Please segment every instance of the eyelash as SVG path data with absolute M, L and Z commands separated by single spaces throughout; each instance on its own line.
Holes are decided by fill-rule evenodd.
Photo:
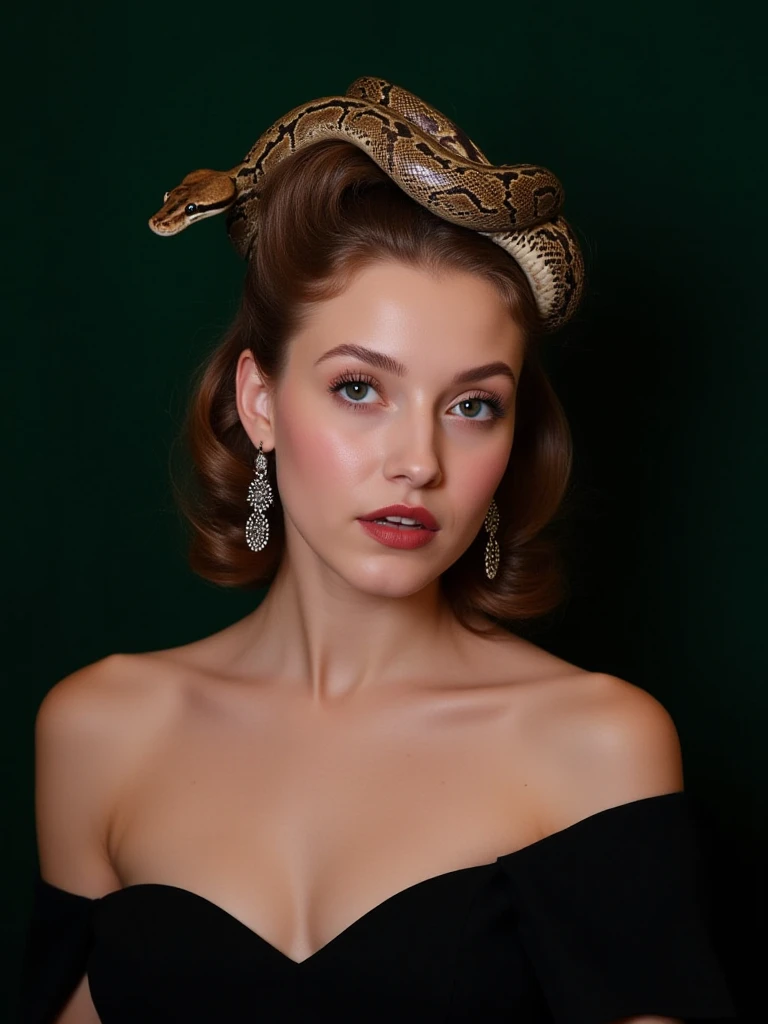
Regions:
M 494 391 L 490 391 L 479 394 L 473 394 L 462 400 L 476 399 L 484 402 L 490 407 L 492 414 L 490 419 L 476 420 L 472 417 L 458 417 L 471 422 L 478 422 L 486 426 L 506 415 L 506 406 L 502 395 Z M 327 389 L 329 393 L 336 394 L 346 385 L 352 383 L 361 383 L 369 385 L 378 391 L 381 387 L 376 379 L 365 373 L 355 372 L 343 372 L 331 381 Z M 338 399 L 343 405 L 357 409 L 365 407 L 367 403 L 349 401 L 340 398 Z

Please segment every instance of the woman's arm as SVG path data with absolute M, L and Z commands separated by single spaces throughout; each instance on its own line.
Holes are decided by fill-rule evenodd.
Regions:
M 107 658 L 81 669 L 57 683 L 42 700 L 35 722 L 35 811 L 40 873 L 46 881 L 68 891 L 94 898 L 120 887 L 120 881 L 113 870 L 106 852 L 105 835 L 116 773 L 116 754 L 122 747 L 114 742 L 116 724 L 112 683 L 116 667 L 115 658 Z M 99 1024 L 100 1019 L 92 1002 L 86 974 L 56 1019 L 54 1024 Z
M 557 748 L 560 752 L 559 777 L 568 781 L 560 785 L 553 818 L 548 823 L 553 832 L 606 807 L 661 793 L 682 790 L 684 783 L 680 742 L 674 721 L 660 702 L 645 690 L 616 677 L 601 675 L 594 678 L 594 686 L 586 700 L 565 710 L 558 723 Z M 684 1024 L 680 1018 L 652 1015 L 635 1015 L 615 1020 L 612 1024 Z

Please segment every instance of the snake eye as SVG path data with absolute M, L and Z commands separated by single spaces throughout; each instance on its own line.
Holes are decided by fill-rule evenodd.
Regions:
M 196 204 L 192 203 L 188 203 L 185 208 L 185 212 L 187 215 L 191 215 L 195 213 L 197 209 Z

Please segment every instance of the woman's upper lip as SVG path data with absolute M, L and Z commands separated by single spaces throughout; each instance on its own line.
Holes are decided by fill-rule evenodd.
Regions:
M 369 521 L 390 516 L 397 516 L 414 519 L 427 529 L 434 530 L 440 529 L 438 522 L 428 510 L 422 506 L 409 506 L 402 504 L 396 504 L 380 508 L 358 518 Z

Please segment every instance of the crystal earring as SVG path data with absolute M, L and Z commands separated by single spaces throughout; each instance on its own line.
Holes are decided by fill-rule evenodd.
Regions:
M 485 568 L 486 574 L 489 579 L 493 579 L 497 573 L 500 557 L 500 548 L 495 536 L 499 523 L 499 512 L 493 497 L 486 516 L 484 525 L 489 535 L 485 552 Z
M 257 456 L 255 460 L 255 478 L 251 481 L 248 492 L 247 500 L 254 510 L 246 523 L 245 534 L 248 547 L 255 552 L 261 551 L 267 544 L 269 537 L 269 524 L 264 512 L 272 504 L 273 498 L 272 488 L 267 478 L 267 461 L 262 449 L 264 443 L 260 440 Z

